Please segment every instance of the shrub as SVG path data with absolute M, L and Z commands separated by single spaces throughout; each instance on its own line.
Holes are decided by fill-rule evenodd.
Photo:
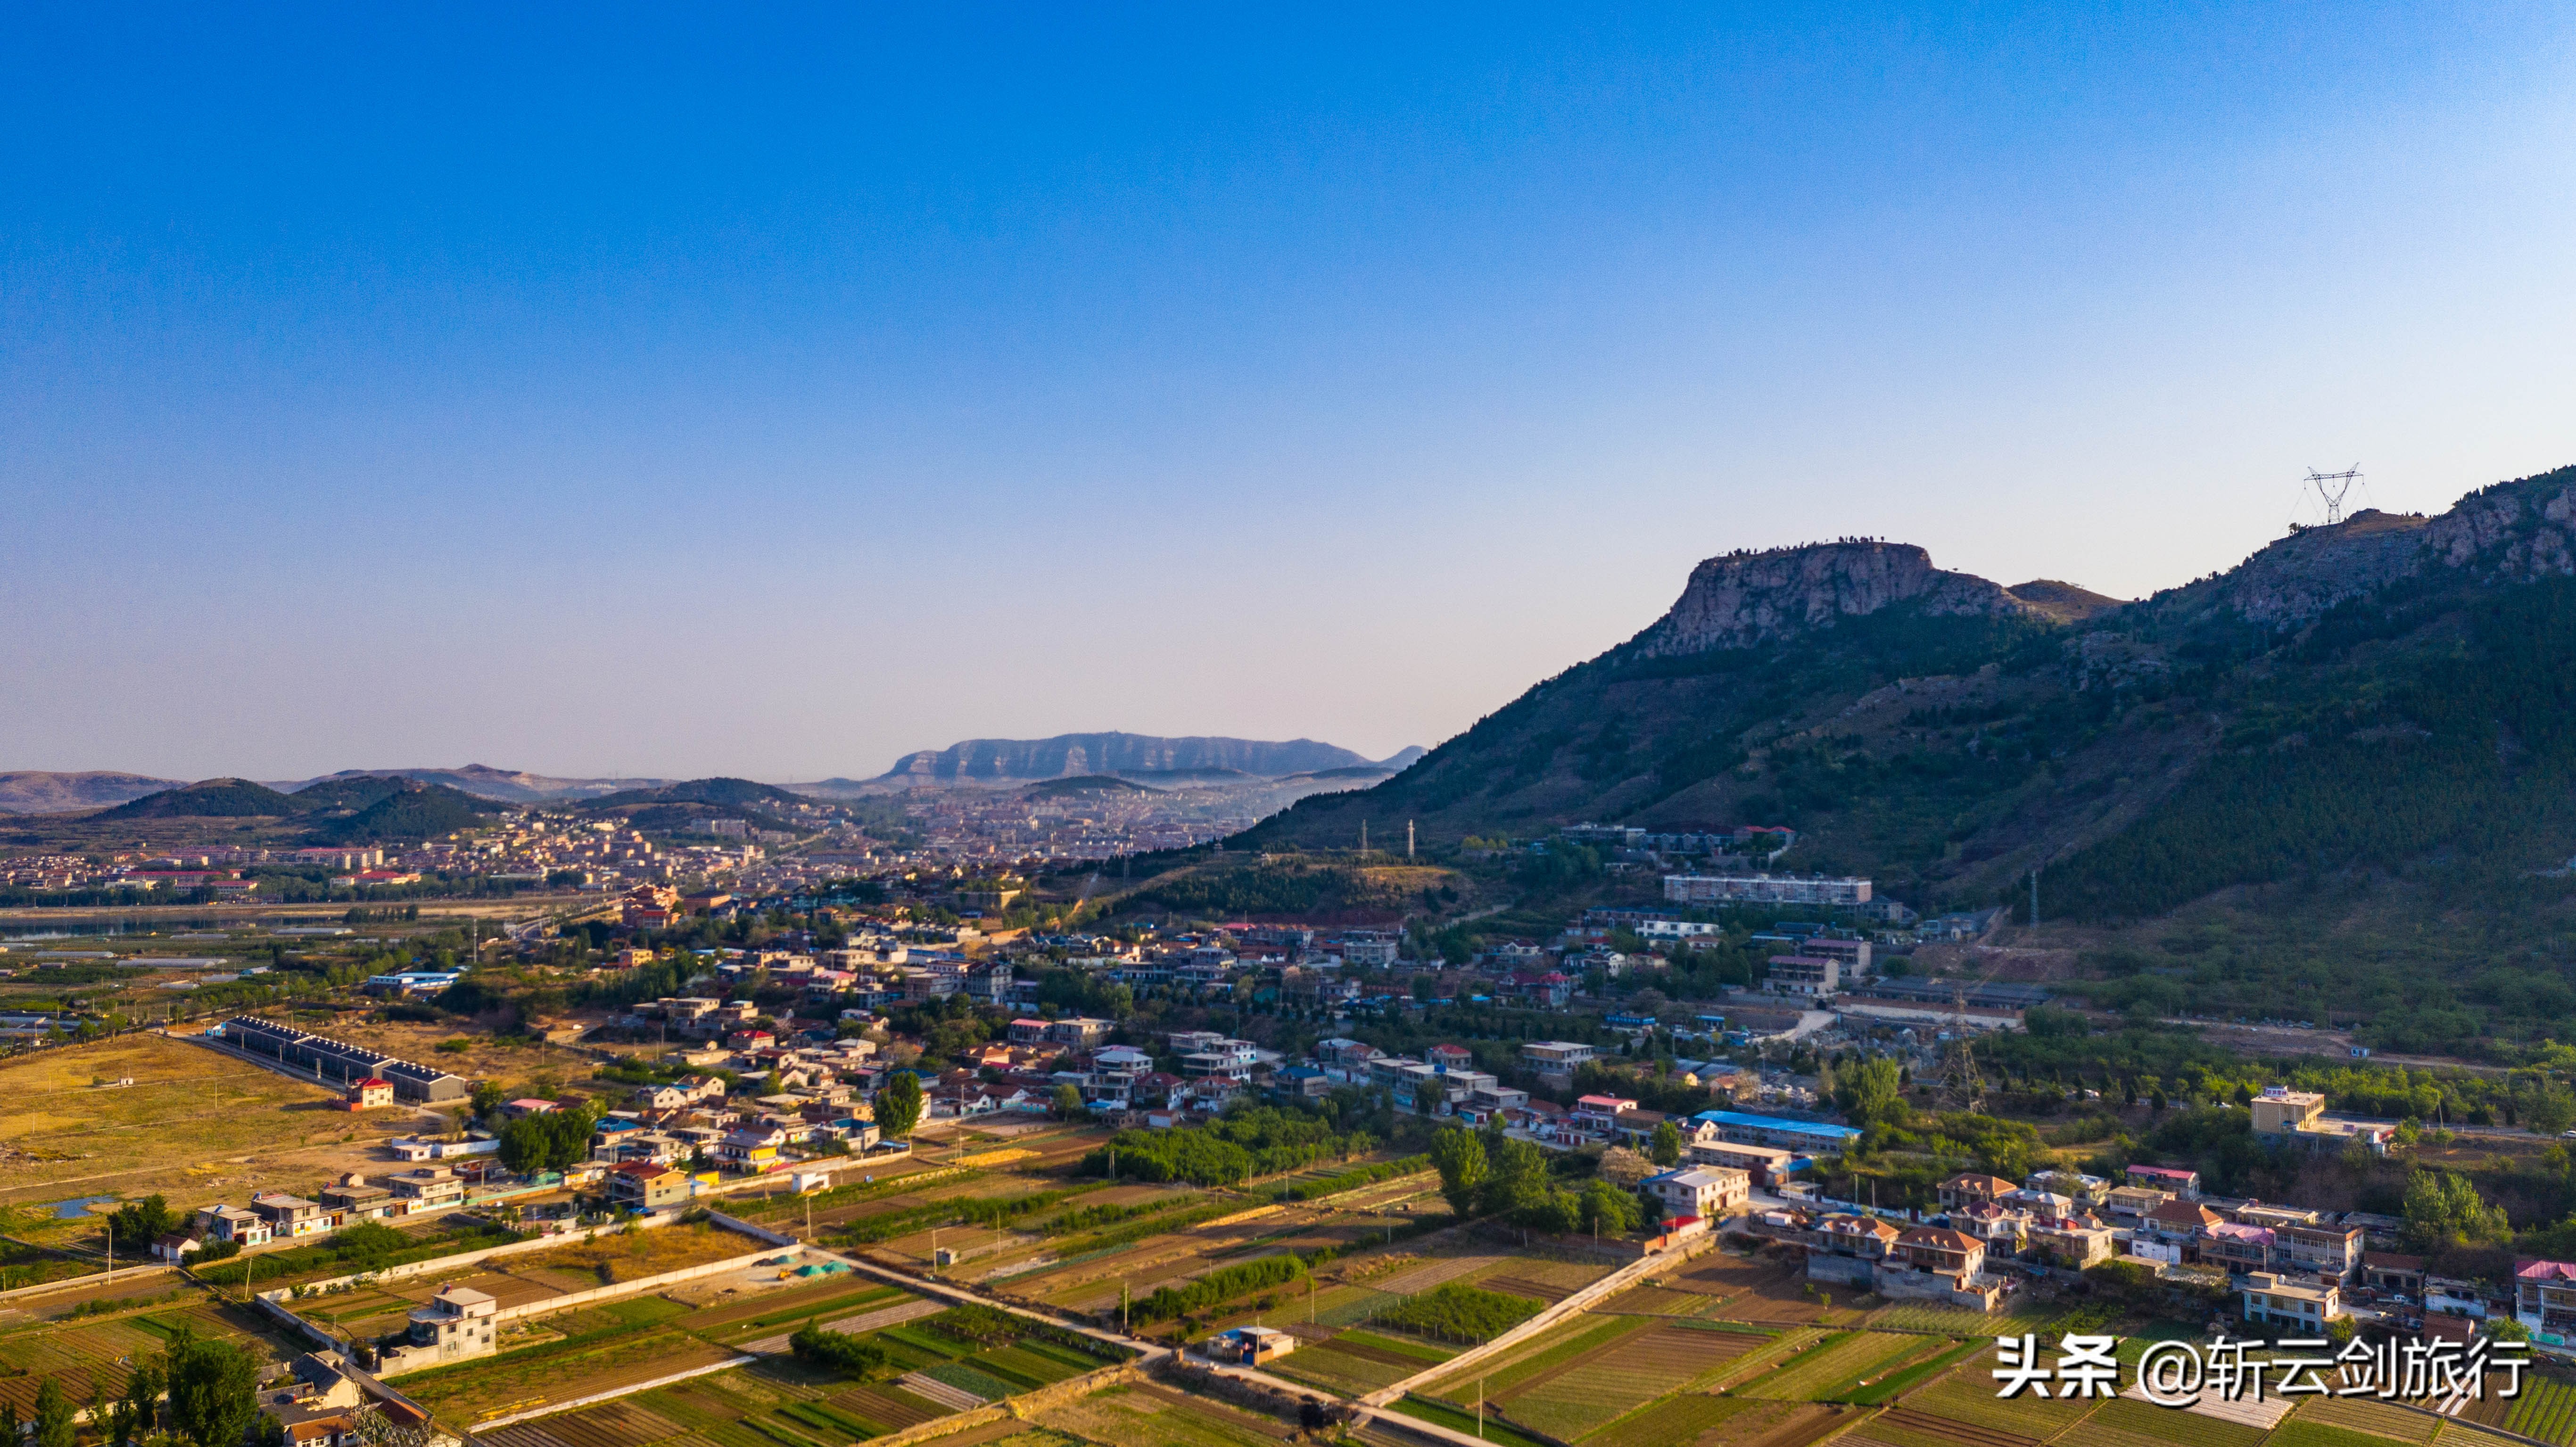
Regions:
M 1454 1282 L 1410 1298 L 1376 1315 L 1375 1322 L 1402 1330 L 1450 1340 L 1480 1342 L 1490 1340 L 1539 1312 L 1544 1304 L 1535 1299 L 1478 1288 Z
M 848 1376 L 865 1377 L 883 1370 L 890 1362 L 887 1353 L 876 1343 L 843 1333 L 824 1330 L 817 1322 L 811 1320 L 790 1338 L 791 1351 L 800 1360 L 810 1365 L 840 1372 Z

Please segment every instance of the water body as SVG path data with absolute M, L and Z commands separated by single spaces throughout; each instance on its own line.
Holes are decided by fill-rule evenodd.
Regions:
M 79 1219 L 100 1210 L 111 1211 L 121 1203 L 116 1197 L 93 1197 L 70 1200 L 53 1204 L 51 1208 L 57 1219 Z

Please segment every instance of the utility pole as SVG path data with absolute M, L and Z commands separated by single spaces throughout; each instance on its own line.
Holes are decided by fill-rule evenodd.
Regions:
M 2035 865 L 2030 876 L 2030 892 L 2029 923 L 2034 928 L 2040 923 L 2039 890 L 2040 868 Z
M 1359 853 L 1364 859 L 1368 852 L 1367 823 L 1364 819 L 1360 827 L 1360 838 Z
M 1406 856 L 1409 861 L 1415 857 L 1415 821 L 1407 820 L 1407 841 Z

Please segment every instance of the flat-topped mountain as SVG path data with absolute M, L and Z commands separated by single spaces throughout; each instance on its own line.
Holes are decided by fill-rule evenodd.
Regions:
M 1061 735 L 1041 740 L 978 739 L 906 755 L 875 782 L 916 787 L 1012 783 L 1103 774 L 1131 774 L 1147 778 L 1222 771 L 1264 778 L 1370 765 L 1372 761 L 1347 749 L 1307 739 L 1269 742 L 1222 737 L 1162 737 L 1109 732 Z

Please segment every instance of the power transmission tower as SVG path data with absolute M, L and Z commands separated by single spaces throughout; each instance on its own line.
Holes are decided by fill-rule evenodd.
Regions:
M 1972 1113 L 1982 1114 L 1985 1109 L 1985 1086 L 1974 1055 L 1971 1030 L 1966 1017 L 1966 986 L 1956 986 L 1953 991 L 1952 1037 L 1943 1054 L 1942 1093 L 1946 1102 Z
M 2307 472 L 2305 482 L 2316 487 L 2325 507 L 2327 527 L 2344 521 L 2343 504 L 2354 483 L 2363 477 L 2356 465 L 2353 469 L 2335 473 L 2321 473 L 2312 469 Z

